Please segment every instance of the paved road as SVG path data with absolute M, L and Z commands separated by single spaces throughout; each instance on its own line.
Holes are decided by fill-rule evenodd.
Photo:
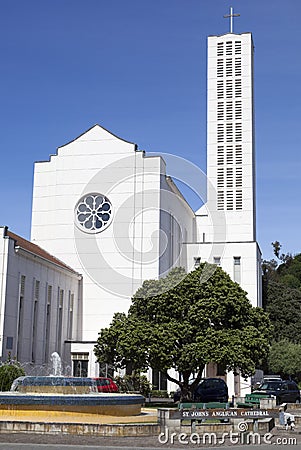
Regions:
M 66 445 L 58 445 L 52 444 L 54 445 L 46 444 L 17 444 L 8 443 L 4 444 L 0 444 L 0 449 L 7 450 L 26 450 L 30 449 L 35 450 L 59 450 L 57 449 L 64 450 L 85 450 L 83 449 L 92 450 L 132 450 L 134 447 L 129 447 L 95 446 L 80 446 L 72 445 L 74 446 Z M 143 450 L 153 450 L 153 447 L 148 448 L 143 447 Z
M 200 449 L 205 447 L 213 449 L 217 447 L 216 445 L 189 444 L 179 444 L 178 440 L 173 443 L 169 442 L 161 445 L 156 436 L 150 437 L 106 437 L 84 436 L 62 435 L 15 434 L 2 434 L 0 437 L 0 450 L 95 450 L 112 450 L 131 450 L 135 449 L 148 450 L 153 450 L 158 448 L 178 450 L 188 448 Z M 273 446 L 263 444 L 255 446 L 253 445 L 234 445 L 227 441 L 224 445 L 218 446 L 219 450 L 225 447 L 231 446 L 234 450 L 249 450 L 253 449 L 260 450 L 289 450 L 287 449 L 301 450 L 301 434 L 297 433 L 285 433 L 281 432 L 276 434 L 275 439 L 280 438 L 286 440 L 286 445 L 278 445 L 275 441 Z M 288 438 L 295 438 L 296 444 L 289 443 Z
M 71 445 L 47 444 L 23 444 L 5 443 L 1 443 L 0 448 L 2 450 L 65 450 L 85 450 L 83 449 L 92 450 L 132 450 L 133 448 L 143 450 L 154 450 L 154 447 L 141 447 L 137 446 L 133 447 L 123 446 L 122 447 L 116 446 L 99 445 L 97 446 L 83 445 L 85 446 Z M 274 448 L 269 445 L 247 445 L 243 446 L 239 445 L 240 446 L 234 446 L 232 450 L 270 450 Z M 282 446 L 277 446 L 277 450 L 289 450 L 287 449 L 301 450 L 301 445 L 287 446 L 280 445 Z M 171 447 L 175 450 L 181 450 L 187 447 L 183 446 L 181 447 Z M 188 447 L 190 448 L 202 448 L 198 446 Z M 216 447 L 209 447 L 213 450 L 218 448 Z M 217 449 L 220 450 L 221 446 Z

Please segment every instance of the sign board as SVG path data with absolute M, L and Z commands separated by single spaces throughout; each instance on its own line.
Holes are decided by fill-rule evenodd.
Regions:
M 188 419 L 193 420 L 216 419 L 238 419 L 242 420 L 247 419 L 262 419 L 279 417 L 279 409 L 256 409 L 234 408 L 229 409 L 184 409 L 177 411 L 173 411 L 172 418 Z

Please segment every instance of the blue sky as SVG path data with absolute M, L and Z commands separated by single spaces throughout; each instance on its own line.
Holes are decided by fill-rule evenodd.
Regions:
M 224 0 L 27 0 L 1 1 L 0 36 L 1 67 L 0 71 L 1 157 L 0 187 L 2 196 L 0 224 L 29 239 L 32 187 L 33 161 L 47 159 L 58 147 L 73 139 L 97 122 L 124 139 L 137 143 L 139 148 L 151 152 L 167 152 L 186 158 L 206 170 L 206 40 L 208 35 L 222 34 L 229 31 L 229 21 L 222 16 L 228 13 L 230 4 Z M 301 110 L 301 33 L 300 28 L 301 0 L 232 0 L 231 5 L 241 16 L 234 22 L 234 33 L 252 32 L 255 46 L 255 94 L 257 173 L 257 211 L 258 239 L 265 258 L 272 257 L 271 242 L 278 239 L 283 245 L 283 251 L 301 252 L 300 236 Z

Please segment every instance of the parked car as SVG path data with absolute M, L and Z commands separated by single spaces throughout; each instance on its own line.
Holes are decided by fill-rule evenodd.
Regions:
M 103 392 L 107 393 L 112 392 L 110 393 L 119 392 L 118 386 L 116 384 L 111 378 L 105 377 L 99 377 L 97 378 L 93 378 L 93 380 L 95 380 L 98 392 Z
M 293 381 L 272 380 L 268 380 L 263 382 L 252 394 L 256 395 L 257 394 L 267 394 L 268 397 L 275 396 L 277 404 L 286 403 L 300 403 L 300 391 L 297 384 Z
M 228 402 L 228 389 L 227 385 L 223 379 L 219 378 L 206 378 L 201 381 L 195 390 L 192 399 L 192 401 L 205 403 L 210 402 L 219 402 L 224 403 Z M 176 402 L 180 400 L 181 392 L 179 388 L 174 395 L 174 401 Z
M 256 390 L 258 390 L 262 384 L 271 381 L 276 381 L 280 382 L 283 381 L 280 375 L 263 375 L 260 380 L 259 378 L 258 378 L 255 383 L 255 378 L 256 377 L 252 378 L 252 383 L 251 388 L 253 393 Z

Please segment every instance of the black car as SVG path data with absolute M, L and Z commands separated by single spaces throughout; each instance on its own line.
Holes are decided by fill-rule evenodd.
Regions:
M 300 391 L 297 384 L 293 381 L 282 381 L 273 380 L 269 381 L 265 381 L 251 394 L 267 394 L 268 397 L 272 396 L 276 397 L 277 404 L 286 403 L 300 403 Z
M 228 389 L 227 385 L 223 379 L 217 378 L 208 378 L 202 380 L 197 387 L 194 392 L 192 399 L 192 401 L 205 403 L 212 402 L 219 402 L 224 403 L 228 402 Z M 176 402 L 180 400 L 181 392 L 179 388 L 174 395 L 174 401 Z

